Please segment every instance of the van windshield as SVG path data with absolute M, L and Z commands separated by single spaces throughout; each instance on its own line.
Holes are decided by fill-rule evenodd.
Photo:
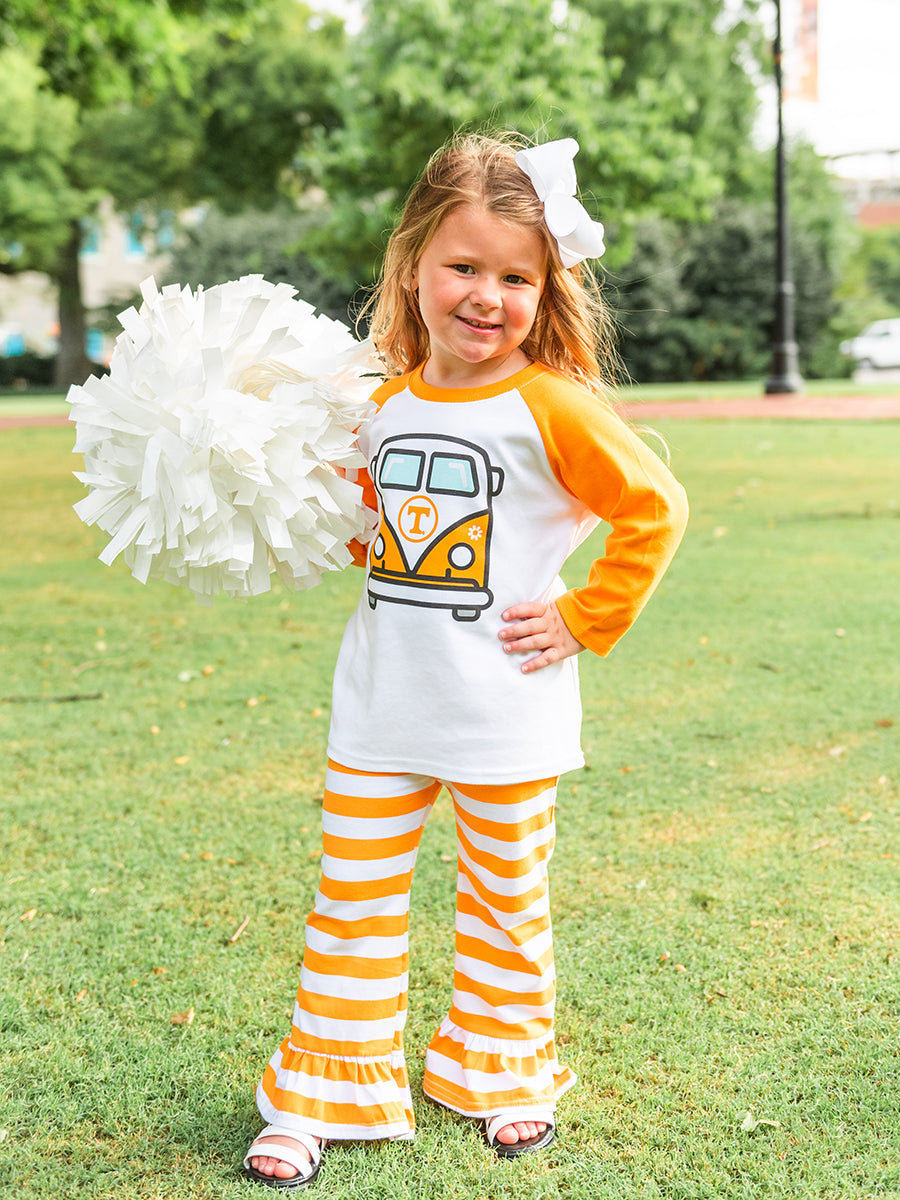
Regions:
M 428 491 L 433 492 L 471 496 L 476 495 L 478 490 L 474 460 L 468 456 L 464 456 L 436 453 L 432 456 L 428 479 Z
M 392 450 L 387 453 L 383 461 L 379 476 L 380 483 L 384 487 L 406 490 L 416 490 L 420 487 L 425 456 L 423 452 Z

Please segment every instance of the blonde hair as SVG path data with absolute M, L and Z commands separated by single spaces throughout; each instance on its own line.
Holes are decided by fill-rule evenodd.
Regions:
M 505 221 L 539 231 L 547 250 L 547 276 L 534 324 L 520 348 L 528 357 L 583 385 L 602 398 L 612 388 L 614 375 L 613 324 L 592 272 L 583 264 L 568 269 L 563 266 L 556 241 L 545 224 L 543 206 L 525 172 L 515 162 L 515 152 L 529 144 L 517 134 L 457 134 L 433 155 L 408 198 L 399 223 L 389 239 L 381 278 L 362 315 L 371 313 L 370 334 L 389 374 L 399 374 L 424 364 L 430 354 L 428 332 L 420 314 L 412 277 L 415 267 L 445 217 L 464 204 L 473 204 Z

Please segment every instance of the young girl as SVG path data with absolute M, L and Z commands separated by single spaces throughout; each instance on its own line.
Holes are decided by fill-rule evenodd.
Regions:
M 603 250 L 601 231 L 575 199 L 574 140 L 529 149 L 514 137 L 457 137 L 430 160 L 390 241 L 371 332 L 393 376 L 374 395 L 379 409 L 360 440 L 369 462 L 366 492 L 381 521 L 374 540 L 359 556 L 367 569 L 362 598 L 345 631 L 336 668 L 323 818 L 322 879 L 309 920 L 292 1030 L 266 1068 L 256 1098 L 266 1125 L 243 1164 L 251 1178 L 276 1187 L 306 1186 L 317 1174 L 321 1147 L 328 1140 L 413 1137 L 414 1119 L 402 1044 L 407 1002 L 407 922 L 412 872 L 425 819 L 443 786 L 453 796 L 458 836 L 456 951 L 451 1007 L 427 1049 L 424 1094 L 461 1115 L 485 1121 L 488 1143 L 503 1157 L 537 1150 L 553 1141 L 555 1104 L 576 1078 L 557 1058 L 553 1036 L 554 972 L 546 872 L 554 843 L 554 795 L 559 774 L 582 765 L 576 655 L 585 648 L 604 656 L 632 624 L 666 568 L 681 538 L 687 511 L 683 490 L 659 459 L 605 404 L 597 351 L 606 349 L 606 317 L 585 286 L 580 261 Z M 567 591 L 558 576 L 562 563 L 602 518 L 612 529 L 585 585 Z

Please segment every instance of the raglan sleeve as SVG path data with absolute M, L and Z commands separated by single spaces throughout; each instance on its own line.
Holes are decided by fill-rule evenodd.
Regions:
M 603 555 L 594 562 L 585 585 L 571 589 L 556 601 L 561 615 L 572 635 L 589 650 L 604 657 L 630 628 L 662 578 L 680 542 L 687 523 L 688 505 L 685 490 L 655 452 L 607 406 L 582 389 L 572 389 L 545 410 L 542 435 L 551 466 L 561 484 L 610 527 Z

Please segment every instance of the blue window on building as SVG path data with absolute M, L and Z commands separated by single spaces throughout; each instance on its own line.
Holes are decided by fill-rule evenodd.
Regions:
M 91 328 L 86 331 L 85 342 L 85 351 L 88 358 L 92 361 L 99 362 L 103 361 L 104 355 L 104 344 L 102 332 L 99 329 Z
M 2 345 L 2 355 L 5 357 L 17 357 L 25 354 L 25 342 L 23 334 L 18 331 L 12 331 L 5 336 Z
M 146 256 L 146 251 L 142 239 L 144 228 L 144 219 L 139 213 L 132 213 L 126 227 L 126 240 L 125 251 L 127 256 L 133 258 Z

